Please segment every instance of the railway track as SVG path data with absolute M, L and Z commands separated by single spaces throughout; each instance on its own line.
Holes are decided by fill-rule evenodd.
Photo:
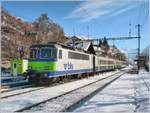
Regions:
M 34 87 L 33 89 L 32 84 L 31 86 L 25 89 L 23 89 L 17 90 L 13 92 L 3 93 L 1 95 L 1 99 L 2 99 L 14 96 L 23 94 L 35 91 L 45 88 L 43 87 L 36 87 L 38 88 Z M 20 92 L 20 90 L 21 90 L 21 91 Z
M 3 93 L 15 90 L 25 88 L 31 87 L 31 86 L 28 81 L 29 80 L 25 80 L 25 78 L 23 76 L 13 77 L 9 75 L 10 76 L 2 76 L 1 79 L 1 93 Z
M 5 93 L 10 92 L 16 90 L 18 90 L 26 88 L 32 87 L 32 85 L 22 85 L 24 86 L 19 86 L 11 88 L 9 86 L 5 86 L 1 87 L 1 93 Z
M 36 87 L 32 85 L 28 85 L 16 87 L 2 91 L 1 92 L 1 99 L 10 97 L 23 94 L 35 91 L 43 89 L 49 87 L 51 87 L 62 84 L 62 81 L 61 83 L 57 83 L 53 84 L 50 86 L 40 87 Z M 69 82 L 71 82 L 70 80 Z
M 69 91 L 57 96 L 42 101 L 23 108 L 15 111 L 18 112 L 31 112 L 35 111 L 38 112 L 42 111 L 47 112 L 54 112 L 71 111 L 76 106 L 89 98 L 97 92 L 101 90 L 118 78 L 122 75 L 126 73 L 126 71 L 122 71 L 114 74 L 101 79 L 97 80 L 93 82 L 77 88 Z
M 1 93 L 1 99 L 10 97 L 23 94 L 35 91 L 40 90 L 46 88 L 48 88 L 46 87 L 35 87 L 32 85 L 22 85 L 24 86 L 19 86 L 11 88 L 8 87 L 8 88 L 4 90 L 2 88 Z M 60 83 L 55 83 L 49 86 L 48 87 L 51 87 L 58 85 L 63 84 L 62 80 Z M 75 81 L 79 79 L 74 79 L 76 80 L 71 80 L 64 83 Z M 14 84 L 12 83 L 7 83 L 10 84 Z M 108 73 L 110 72 L 105 72 Z
M 23 94 L 35 91 L 43 89 L 49 87 L 51 87 L 62 84 L 65 82 L 61 82 L 59 83 L 55 83 L 49 86 L 41 87 L 36 87 L 32 85 L 27 85 L 16 87 L 9 89 L 9 88 L 6 90 L 2 90 L 1 93 L 1 99 L 10 97 Z M 78 80 L 76 79 L 74 80 L 71 81 L 71 80 L 64 83 L 70 82 Z

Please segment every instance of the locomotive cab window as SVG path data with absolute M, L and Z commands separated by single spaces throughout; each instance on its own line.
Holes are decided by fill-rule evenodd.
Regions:
M 57 58 L 57 50 L 55 48 L 47 47 L 43 47 L 42 46 L 41 51 L 40 57 L 43 59 L 53 58 Z
M 59 50 L 59 59 L 62 59 L 62 50 Z
M 31 48 L 30 51 L 30 58 L 34 59 L 37 58 L 38 50 L 37 48 Z

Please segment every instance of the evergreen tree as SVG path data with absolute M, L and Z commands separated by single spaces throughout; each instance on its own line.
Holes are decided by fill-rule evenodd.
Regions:
M 102 44 L 102 40 L 100 38 L 99 42 L 99 46 L 100 48 Z
M 107 41 L 106 37 L 104 37 L 103 42 L 104 46 L 108 47 L 106 48 L 109 49 L 108 41 Z
M 108 46 L 108 43 L 106 37 L 104 37 L 103 42 L 104 45 L 107 46 Z

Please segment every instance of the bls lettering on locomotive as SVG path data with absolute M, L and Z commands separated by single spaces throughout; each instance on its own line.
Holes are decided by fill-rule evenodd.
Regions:
M 64 69 L 67 70 L 72 70 L 73 68 L 73 64 L 70 62 L 66 63 L 68 64 L 64 64 Z

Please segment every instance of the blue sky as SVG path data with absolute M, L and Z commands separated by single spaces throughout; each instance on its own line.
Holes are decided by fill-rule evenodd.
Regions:
M 131 23 L 131 35 L 133 36 L 137 36 L 137 30 L 135 27 L 138 23 L 142 25 L 141 32 L 142 39 L 141 40 L 141 50 L 145 48 L 145 47 L 149 45 L 148 32 L 148 0 L 90 0 L 88 1 L 40 1 L 31 1 L 23 1 L 9 2 L 11 1 L 2 2 L 2 6 L 11 14 L 18 17 L 22 18 L 23 20 L 28 22 L 32 22 L 37 18 L 43 13 L 47 13 L 50 19 L 57 23 L 64 28 L 64 31 L 66 35 L 73 35 L 73 27 L 75 30 L 75 34 L 78 35 L 86 37 L 88 36 L 87 30 L 87 26 L 89 26 L 89 33 L 90 37 L 95 38 L 103 38 L 104 36 L 109 37 L 129 36 L 129 23 Z M 124 40 L 120 41 L 115 41 L 115 44 L 120 48 L 125 51 L 129 52 L 133 52 L 137 47 L 137 41 L 135 40 L 129 40 L 125 41 Z M 109 43 L 112 44 L 111 40 Z

